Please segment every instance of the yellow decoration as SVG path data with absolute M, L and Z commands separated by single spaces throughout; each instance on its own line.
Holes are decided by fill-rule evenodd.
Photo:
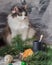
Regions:
M 25 50 L 22 56 L 22 58 L 27 58 L 27 57 L 32 55 L 33 53 L 32 49 L 28 49 L 26 50 Z

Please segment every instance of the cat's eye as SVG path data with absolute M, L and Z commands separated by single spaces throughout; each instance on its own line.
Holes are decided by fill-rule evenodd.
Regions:
M 18 13 L 19 16 L 22 16 L 22 13 Z

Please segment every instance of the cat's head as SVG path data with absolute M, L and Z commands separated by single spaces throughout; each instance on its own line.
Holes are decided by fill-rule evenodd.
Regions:
M 22 7 L 14 6 L 11 8 L 11 11 L 12 17 L 17 17 L 15 16 L 24 17 L 24 19 L 27 15 L 27 12 L 25 8 L 26 7 Z

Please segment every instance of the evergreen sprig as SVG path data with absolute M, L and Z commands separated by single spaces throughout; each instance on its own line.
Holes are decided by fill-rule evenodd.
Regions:
M 22 40 L 20 35 L 16 36 L 15 38 L 13 38 L 12 42 L 12 46 L 8 45 L 9 46 L 1 47 L 0 50 L 0 56 L 4 56 L 8 54 L 10 54 L 14 56 L 18 55 L 19 53 L 24 51 L 26 49 L 31 48 L 32 50 L 32 45 L 28 44 L 27 46 L 27 42 L 34 40 L 34 38 L 32 39 L 28 39 L 24 41 Z M 48 48 L 47 47 L 47 52 L 44 52 L 40 51 L 36 53 L 36 52 L 31 56 L 30 56 L 27 58 L 25 60 L 27 63 L 27 65 L 52 65 L 52 49 Z M 23 60 L 23 61 L 24 61 L 24 60 Z

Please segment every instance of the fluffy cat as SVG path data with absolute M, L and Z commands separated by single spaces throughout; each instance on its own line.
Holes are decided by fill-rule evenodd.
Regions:
M 14 7 L 12 8 L 14 9 L 12 9 L 10 14 L 9 14 L 7 18 L 8 18 L 8 24 L 10 28 L 11 32 L 12 33 L 7 36 L 7 41 L 10 43 L 12 39 L 13 38 L 17 35 L 19 35 L 20 33 L 22 40 L 26 40 L 28 38 L 32 38 L 35 34 L 35 30 L 29 26 L 30 22 L 29 24 L 29 19 L 26 11 L 25 8 L 21 8 L 23 7 L 19 8 L 16 6 Z

